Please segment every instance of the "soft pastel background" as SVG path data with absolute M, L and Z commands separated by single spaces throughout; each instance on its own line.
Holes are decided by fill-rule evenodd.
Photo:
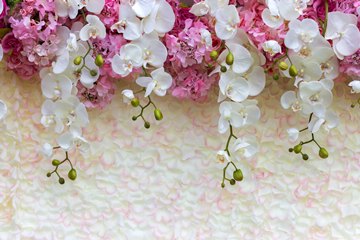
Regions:
M 46 173 L 52 169 L 51 160 L 43 158 L 37 151 L 40 145 L 54 137 L 38 123 L 40 107 L 43 101 L 39 81 L 22 81 L 2 69 L 0 77 L 0 97 L 8 104 L 9 113 L 0 126 L 0 239 L 216 239 L 360 239 L 360 111 L 349 107 L 354 97 L 344 83 L 336 85 L 334 107 L 341 118 L 341 126 L 328 134 L 322 132 L 318 138 L 320 143 L 328 146 L 330 156 L 326 161 L 317 157 L 316 148 L 307 147 L 311 159 L 306 162 L 286 150 L 291 146 L 287 139 L 286 128 L 295 126 L 302 127 L 307 121 L 279 107 L 280 95 L 289 84 L 270 83 L 259 98 L 263 118 L 256 128 L 252 127 L 237 133 L 256 135 L 262 147 L 254 159 L 237 163 L 242 167 L 245 177 L 244 182 L 221 189 L 220 184 L 223 165 L 214 160 L 216 151 L 224 147 L 227 136 L 217 134 L 218 106 L 215 98 L 206 103 L 199 104 L 188 101 L 179 101 L 171 97 L 155 98 L 165 116 L 161 124 L 153 124 L 150 130 L 145 130 L 140 122 L 132 122 L 131 117 L 135 112 L 130 106 L 123 104 L 119 93 L 111 105 L 102 111 L 97 110 L 90 112 L 91 123 L 85 135 L 92 142 L 91 151 L 86 157 L 74 152 L 70 154 L 78 172 L 78 179 L 74 182 L 67 181 L 64 185 L 60 185 L 55 177 L 47 178 Z M 126 83 L 119 83 L 119 90 L 128 87 Z

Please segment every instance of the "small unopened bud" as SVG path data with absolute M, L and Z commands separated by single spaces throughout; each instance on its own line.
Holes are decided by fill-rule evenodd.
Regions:
M 300 153 L 302 149 L 302 145 L 300 144 L 299 144 L 295 146 L 294 149 L 294 153 L 298 154 L 299 153 Z
M 307 161 L 309 158 L 310 157 L 306 154 L 303 154 L 302 157 L 304 161 Z
M 69 179 L 74 181 L 76 179 L 77 175 L 77 174 L 76 170 L 72 168 L 69 172 L 68 175 Z
M 54 166 L 58 166 L 60 163 L 60 161 L 56 159 L 55 158 L 52 162 L 53 167 Z
M 95 63 L 98 67 L 102 67 L 104 63 L 104 62 L 103 58 L 101 54 L 98 54 L 95 59 Z
M 280 70 L 283 70 L 284 71 L 288 69 L 288 64 L 286 62 L 282 61 L 283 62 L 280 62 L 278 66 Z
M 49 177 L 51 177 L 51 173 L 49 171 L 46 176 Z
M 134 121 L 138 120 L 137 119 L 137 116 L 133 116 L 132 119 Z
M 227 70 L 228 69 L 224 66 L 221 66 L 220 71 L 223 73 L 225 73 Z
M 298 74 L 298 72 L 295 66 L 296 65 L 291 65 L 289 69 L 289 73 L 291 77 L 296 77 Z
M 278 74 L 274 74 L 273 77 L 273 79 L 276 81 L 280 79 L 278 78 L 280 78 Z
M 131 105 L 134 107 L 138 107 L 140 103 L 138 98 L 133 98 L 131 101 Z
M 223 183 L 221 183 L 221 187 L 224 188 L 225 188 L 225 184 Z
M 233 174 L 233 178 L 237 181 L 242 181 L 243 179 L 243 174 L 241 170 L 239 169 L 238 169 L 234 171 Z
M 212 50 L 214 51 L 211 51 L 210 56 L 211 59 L 215 61 L 216 59 L 217 61 L 218 56 L 218 52 L 216 50 Z
M 60 184 L 64 184 L 65 183 L 65 179 L 61 177 L 60 179 L 59 177 L 59 182 Z
M 155 119 L 159 121 L 163 119 L 163 115 L 161 111 L 159 110 L 161 109 L 155 109 L 154 112 Z
M 75 58 L 73 62 L 75 65 L 80 65 L 82 61 L 82 57 L 80 56 L 79 56 Z
M 293 152 L 295 150 L 293 148 L 289 148 L 288 150 L 289 152 Z
M 151 128 L 150 127 L 150 123 L 146 121 L 144 124 L 144 127 L 147 129 Z
M 228 65 L 232 65 L 234 62 L 234 55 L 230 52 L 229 52 L 226 57 L 226 64 Z
M 355 104 L 353 104 L 355 103 L 351 104 L 351 108 L 355 108 Z
M 235 179 L 231 179 L 230 182 L 231 185 L 235 185 L 236 183 Z
M 95 77 L 98 73 L 96 70 L 91 70 L 90 73 L 91 76 Z
M 319 156 L 324 159 L 328 158 L 328 154 L 329 155 L 326 149 L 322 147 L 323 148 L 320 148 L 319 152 Z

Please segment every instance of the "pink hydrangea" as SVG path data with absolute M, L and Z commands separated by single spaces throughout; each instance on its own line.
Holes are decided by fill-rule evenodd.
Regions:
M 7 67 L 14 72 L 21 78 L 26 80 L 31 78 L 36 74 L 38 73 L 39 69 L 37 66 L 32 63 L 28 61 L 27 57 L 23 56 L 20 52 L 15 52 L 13 51 L 7 58 Z
M 105 3 L 104 7 L 102 11 L 99 16 L 102 21 L 107 28 L 109 28 L 119 20 L 119 7 L 120 5 L 118 0 L 106 0 Z
M 109 104 L 110 104 L 115 92 L 115 86 L 112 80 L 111 80 L 106 76 L 101 76 L 93 88 L 89 89 L 85 87 L 79 82 L 77 86 L 78 90 L 78 94 L 77 95 L 87 108 L 97 108 L 102 109 Z
M 1 42 L 3 49 L 4 52 L 7 53 L 11 51 L 18 52 L 20 52 L 22 45 L 20 41 L 16 38 L 15 38 L 14 34 L 10 32 L 11 33 L 6 34 L 2 40 Z
M 192 67 L 182 68 L 178 68 L 171 66 L 166 66 L 167 70 L 172 74 L 173 78 L 173 86 L 171 87 L 171 91 L 172 95 L 178 98 L 183 99 L 191 99 L 195 101 L 202 101 L 206 100 L 208 95 L 211 88 L 217 81 L 217 75 L 208 76 L 208 72 L 203 65 L 193 65 Z

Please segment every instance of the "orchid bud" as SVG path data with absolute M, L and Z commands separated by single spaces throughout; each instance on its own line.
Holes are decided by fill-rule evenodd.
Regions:
M 238 169 L 234 171 L 233 174 L 233 178 L 237 181 L 242 181 L 243 179 L 243 174 L 241 170 L 239 169 Z
M 131 101 L 131 105 L 134 107 L 138 107 L 140 103 L 138 98 L 133 98 Z
M 51 177 L 51 173 L 49 171 L 46 176 L 49 177 Z
M 98 67 L 102 67 L 104 63 L 104 62 L 103 58 L 101 54 L 98 54 L 95 59 L 95 63 Z
M 220 71 L 224 73 L 228 70 L 227 69 L 225 66 L 221 66 L 220 70 L 222 70 Z
M 302 149 L 302 145 L 300 144 L 299 144 L 295 146 L 294 149 L 294 153 L 298 154 L 299 153 L 300 153 Z
M 211 59 L 215 61 L 216 59 L 217 61 L 218 56 L 218 52 L 216 50 L 212 50 L 214 51 L 211 51 L 210 56 Z
M 132 119 L 134 121 L 138 120 L 137 119 L 137 116 L 133 116 Z
M 82 57 L 81 56 L 77 56 L 74 60 L 73 63 L 76 65 L 80 65 L 82 61 Z
M 280 79 L 278 78 L 280 78 L 278 74 L 274 74 L 273 77 L 273 79 L 276 81 Z
M 144 126 L 147 130 L 148 129 L 150 128 L 150 124 L 147 120 L 144 124 Z
M 295 66 L 296 65 L 291 65 L 289 69 L 289 73 L 291 77 L 296 77 L 298 74 L 298 72 Z
M 289 152 L 293 152 L 295 150 L 293 148 L 289 148 L 288 150 Z
M 225 184 L 223 183 L 221 183 L 221 187 L 224 188 L 225 188 Z
M 59 179 L 59 183 L 62 184 L 66 183 L 65 182 L 65 179 L 61 177 Z
M 163 115 L 161 111 L 159 110 L 161 109 L 155 109 L 154 112 L 155 119 L 159 121 L 163 119 Z
M 94 77 L 99 73 L 95 70 L 91 70 L 90 73 L 91 76 Z
M 77 173 L 75 169 L 72 168 L 69 172 L 68 175 L 69 179 L 74 181 L 77 177 Z
M 226 57 L 226 64 L 228 65 L 232 65 L 234 62 L 234 56 L 230 51 Z
M 282 61 L 283 62 L 280 62 L 278 66 L 279 68 L 280 69 L 284 71 L 288 69 L 288 64 L 286 62 Z
M 230 182 L 231 185 L 235 185 L 236 183 L 235 179 L 231 179 Z
M 328 158 L 328 153 L 326 149 L 324 148 L 320 148 L 319 152 L 319 156 L 324 159 Z
M 58 166 L 60 163 L 60 161 L 56 159 L 55 158 L 52 162 L 53 167 L 54 166 Z
M 302 157 L 303 160 L 306 161 L 310 158 L 309 157 L 307 154 L 303 154 Z

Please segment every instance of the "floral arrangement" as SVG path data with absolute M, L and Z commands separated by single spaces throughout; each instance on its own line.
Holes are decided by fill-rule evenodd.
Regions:
M 212 89 L 219 88 L 219 113 L 218 130 L 220 134 L 229 134 L 224 149 L 217 152 L 217 159 L 225 165 L 221 186 L 228 182 L 232 185 L 243 179 L 242 171 L 235 164 L 241 158 L 250 158 L 258 151 L 257 140 L 251 136 L 238 138 L 235 131 L 256 123 L 260 118 L 260 111 L 255 97 L 263 91 L 267 81 L 292 80 L 294 89 L 283 93 L 279 105 L 308 119 L 308 124 L 301 129 L 288 129 L 290 141 L 297 142 L 289 151 L 301 155 L 303 160 L 309 160 L 309 155 L 305 153 L 305 144 L 317 144 L 320 158 L 327 158 L 329 154 L 326 148 L 317 141 L 315 136 L 321 127 L 329 130 L 338 126 L 338 117 L 331 109 L 333 86 L 339 81 L 348 81 L 351 92 L 360 93 L 360 1 L 354 0 L 199 0 L 193 1 L 164 0 L 0 0 L 0 58 L 8 71 L 12 71 L 25 81 L 38 76 L 41 80 L 41 89 L 45 99 L 41 109 L 41 124 L 59 134 L 55 144 L 45 143 L 42 152 L 52 160 L 53 169 L 47 176 L 57 175 L 60 185 L 66 182 L 57 170 L 66 162 L 70 167 L 68 178 L 75 181 L 77 173 L 67 153 L 75 147 L 86 152 L 89 144 L 81 132 L 89 122 L 88 111 L 94 108 L 103 109 L 112 101 L 117 81 L 135 81 L 139 89 L 120 89 L 124 102 L 140 110 L 139 114 L 132 117 L 133 121 L 142 120 L 145 128 L 150 128 L 152 122 L 143 115 L 145 111 L 153 111 L 155 121 L 163 120 L 163 114 L 152 99 L 151 95 L 164 96 L 168 93 L 177 98 L 205 102 Z M 64 150 L 65 156 L 63 160 L 53 159 L 53 151 Z M 6 118 L 7 106 L 0 100 L 0 119 Z M 297 140 L 302 132 L 309 132 L 312 138 Z M 351 106 L 360 104 L 360 99 Z M 229 167 L 233 168 L 229 177 Z

